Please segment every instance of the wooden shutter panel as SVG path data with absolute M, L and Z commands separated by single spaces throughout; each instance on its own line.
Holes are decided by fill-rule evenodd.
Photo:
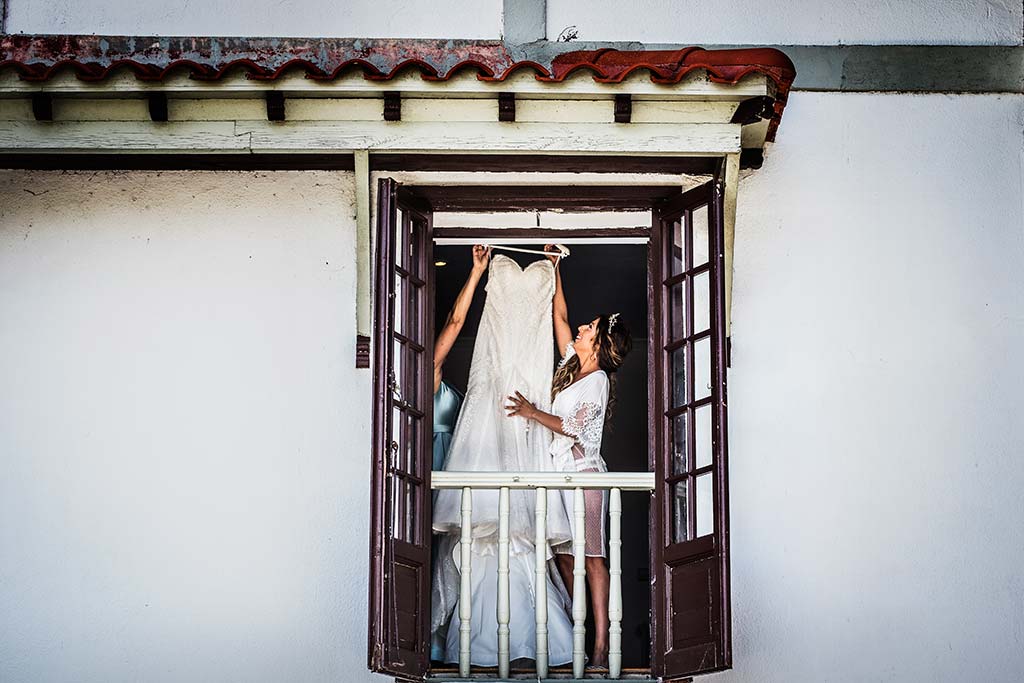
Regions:
M 652 280 L 660 325 L 655 325 L 655 385 L 651 390 L 653 402 L 654 465 L 657 476 L 652 513 L 653 631 L 652 674 L 667 680 L 731 668 L 731 648 L 726 417 L 726 350 L 724 297 L 723 189 L 718 177 L 656 208 L 652 236 Z
M 369 669 L 404 679 L 424 679 L 429 667 L 429 625 L 431 518 L 430 476 L 432 425 L 432 363 L 433 317 L 428 295 L 433 268 L 430 207 L 402 189 L 394 180 L 385 178 L 379 182 L 376 242 L 374 364 L 373 449 L 369 631 Z

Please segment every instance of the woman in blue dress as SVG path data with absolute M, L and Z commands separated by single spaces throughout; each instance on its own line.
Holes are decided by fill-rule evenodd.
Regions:
M 433 407 L 433 440 L 432 469 L 436 471 L 443 470 L 462 402 L 462 395 L 443 378 L 443 365 L 463 326 L 477 287 L 483 275 L 487 270 L 491 251 L 489 247 L 475 245 L 472 250 L 473 264 L 470 274 L 457 297 L 444 326 L 436 339 L 433 357 L 434 386 Z M 437 590 L 433 591 L 431 657 L 435 660 L 443 660 L 445 636 L 453 605 L 446 605 Z M 454 581 L 457 575 L 451 559 L 451 538 L 446 537 L 442 540 L 435 536 L 432 546 L 434 580 L 432 584 L 435 588 L 445 581 Z

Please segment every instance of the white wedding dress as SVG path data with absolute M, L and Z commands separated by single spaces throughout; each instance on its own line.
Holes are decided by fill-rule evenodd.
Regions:
M 550 431 L 518 417 L 506 417 L 507 397 L 517 390 L 543 411 L 550 411 L 550 390 L 553 364 L 552 301 L 554 290 L 554 266 L 545 258 L 522 268 L 511 258 L 496 254 L 490 263 L 485 304 L 476 339 L 466 395 L 444 467 L 445 471 L 553 471 Z M 472 495 L 471 664 L 478 666 L 497 665 L 497 575 L 498 490 L 475 490 Z M 535 659 L 535 492 L 511 490 L 510 495 L 510 659 Z M 439 545 L 445 550 L 436 563 L 432 591 L 432 634 L 436 640 L 439 627 L 451 619 L 443 647 L 446 662 L 458 662 L 460 625 L 458 604 L 462 492 L 458 490 L 439 491 L 433 513 L 433 531 L 448 535 Z M 565 608 L 568 597 L 551 561 L 547 589 L 550 665 L 564 664 L 572 660 L 572 627 Z M 537 550 L 552 558 L 551 547 L 571 539 L 571 526 L 558 491 L 548 491 L 547 545 Z

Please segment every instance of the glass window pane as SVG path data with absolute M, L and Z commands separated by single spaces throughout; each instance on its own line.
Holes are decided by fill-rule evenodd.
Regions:
M 684 405 L 686 401 L 686 344 L 672 352 L 671 359 L 671 379 L 672 407 Z
M 708 404 L 697 408 L 694 412 L 694 434 L 695 468 L 699 468 L 711 464 L 712 460 L 712 405 Z
M 693 279 L 693 304 L 694 312 L 693 333 L 700 333 L 710 328 L 710 277 L 709 272 L 706 271 L 697 275 Z
M 406 447 L 405 470 L 410 474 L 414 476 L 420 476 L 418 464 L 421 445 L 419 437 L 419 425 L 422 419 L 409 414 L 406 419 Z
M 404 482 L 401 478 L 391 475 L 391 527 L 392 537 L 399 539 L 403 539 L 404 527 L 404 523 L 402 511 Z
M 708 206 L 706 205 L 692 211 L 692 218 L 693 232 L 692 239 L 693 261 L 691 267 L 696 267 L 708 262 L 709 249 L 708 232 Z
M 673 418 L 672 459 L 672 474 L 679 474 L 687 471 L 687 445 L 688 439 L 686 414 L 684 413 Z
M 405 218 L 405 212 L 399 207 L 397 211 L 395 230 L 395 246 L 394 244 L 396 259 L 395 257 L 396 265 L 407 269 L 407 252 L 408 246 L 405 238 L 407 234 L 407 224 Z
M 389 445 L 388 459 L 386 466 L 389 471 L 400 467 L 400 461 L 404 420 L 404 415 L 400 408 L 392 408 L 391 441 Z
M 422 543 L 420 536 L 420 525 L 416 522 L 420 517 L 419 495 L 420 489 L 420 485 L 407 480 L 406 485 L 406 511 L 406 540 L 412 543 Z
M 713 476 L 710 472 L 697 477 L 695 490 L 696 500 L 696 536 L 700 537 L 713 533 L 714 529 L 713 487 L 712 486 Z
M 406 354 L 407 371 L 406 375 L 407 379 L 403 386 L 402 393 L 407 404 L 419 410 L 423 410 L 424 407 L 420 398 L 420 381 L 421 377 L 420 372 L 423 354 L 409 347 Z
M 670 274 L 673 275 L 681 273 L 685 270 L 685 224 L 678 220 L 673 223 L 671 231 L 672 238 L 672 242 L 669 246 L 670 252 Z
M 408 328 L 404 334 L 418 343 L 423 344 L 425 343 L 423 331 L 421 328 L 422 316 L 422 302 L 424 298 L 422 288 L 408 283 L 408 296 L 407 300 L 408 312 Z
M 694 382 L 694 401 L 704 398 L 711 395 L 711 338 L 708 336 L 694 343 L 694 366 L 693 370 Z
M 403 334 L 407 334 L 405 317 L 406 313 L 406 297 L 408 284 L 402 276 L 395 274 L 395 291 L 393 300 L 394 312 L 394 331 Z
M 686 336 L 685 319 L 685 301 L 684 297 L 685 287 L 685 283 L 679 283 L 671 287 L 670 298 L 670 328 L 669 341 L 677 340 Z
M 687 512 L 688 508 L 687 499 L 687 480 L 678 481 L 673 485 L 672 508 L 672 542 L 676 543 L 688 540 L 688 523 Z
M 405 399 L 405 376 L 404 371 L 406 366 L 406 362 L 404 344 L 396 338 L 393 343 L 394 344 L 392 361 L 393 375 L 390 379 L 391 385 L 392 399 L 401 404 Z
M 409 271 L 418 275 L 417 251 L 419 247 L 417 240 L 417 228 L 420 222 L 412 215 L 410 215 L 407 228 L 409 232 L 406 239 L 407 245 L 407 250 L 406 263 Z

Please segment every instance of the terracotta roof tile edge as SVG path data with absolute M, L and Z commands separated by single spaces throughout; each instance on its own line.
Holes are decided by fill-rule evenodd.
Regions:
M 356 39 L 190 38 L 165 38 L 90 36 L 0 36 L 0 70 L 14 69 L 24 81 L 44 82 L 69 69 L 82 81 L 98 82 L 121 70 L 129 70 L 140 80 L 155 83 L 184 68 L 192 79 L 216 82 L 233 70 L 242 70 L 250 80 L 272 81 L 293 70 L 304 70 L 306 78 L 327 82 L 352 69 L 360 69 L 367 80 L 387 81 L 412 68 L 426 81 L 445 81 L 466 70 L 475 70 L 480 81 L 501 82 L 520 70 L 530 69 L 538 81 L 557 83 L 585 70 L 598 82 L 616 84 L 642 70 L 648 71 L 652 82 L 667 85 L 676 84 L 693 71 L 704 70 L 715 83 L 735 84 L 750 74 L 761 74 L 773 81 L 776 88 L 776 101 L 767 139 L 773 141 L 796 73 L 792 61 L 780 50 L 769 48 L 706 50 L 697 46 L 670 50 L 621 50 L 610 48 L 562 53 L 552 58 L 549 66 L 532 60 L 515 60 L 505 45 L 494 41 Z

